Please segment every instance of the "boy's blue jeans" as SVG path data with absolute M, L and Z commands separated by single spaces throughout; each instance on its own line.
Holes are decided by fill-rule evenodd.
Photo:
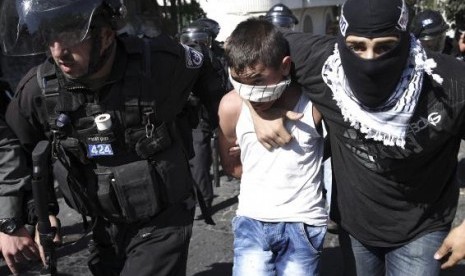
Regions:
M 327 226 L 312 226 L 301 223 L 282 222 L 276 223 L 261 222 L 247 217 L 238 216 L 233 219 L 232 223 L 234 234 L 234 253 L 233 276 L 245 276 L 252 275 L 256 276 L 273 275 L 279 275 L 306 276 L 319 275 L 319 270 L 320 258 Z
M 345 271 L 346 275 L 369 276 L 396 276 L 400 275 L 405 276 L 438 276 L 440 272 L 440 261 L 434 259 L 434 255 L 444 240 L 449 231 L 438 231 L 427 234 L 416 239 L 400 247 L 374 247 L 365 245 L 361 243 L 345 231 L 341 229 L 339 238 L 343 252 Z

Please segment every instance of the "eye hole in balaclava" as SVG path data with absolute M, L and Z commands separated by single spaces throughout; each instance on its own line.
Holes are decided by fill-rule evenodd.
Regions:
M 408 18 L 408 12 L 406 4 L 403 0 L 347 0 L 342 8 L 340 23 L 340 31 L 338 35 L 338 49 L 340 53 L 341 62 L 349 84 L 356 98 L 364 105 L 370 108 L 375 108 L 381 106 L 393 93 L 398 83 L 409 56 L 410 42 L 410 36 L 407 30 Z M 345 40 L 350 35 L 372 39 L 375 38 L 394 36 L 399 37 L 399 43 L 392 49 L 378 57 L 373 59 L 364 59 L 360 57 L 347 46 Z

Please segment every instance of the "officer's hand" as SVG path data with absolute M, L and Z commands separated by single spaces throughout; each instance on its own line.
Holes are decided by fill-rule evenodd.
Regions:
M 21 262 L 24 262 L 30 260 L 35 260 L 39 259 L 39 250 L 29 233 L 25 227 L 21 227 L 12 234 L 11 235 L 0 232 L 0 248 L 3 255 L 6 263 L 13 275 L 19 275 L 18 269 L 16 265 Z
M 55 236 L 53 240 L 53 241 L 56 247 L 62 244 L 61 229 L 61 224 L 59 220 L 56 216 L 50 215 L 49 218 L 51 226 L 52 227 L 56 227 L 56 232 Z M 35 243 L 36 242 L 38 246 L 39 247 L 40 257 L 44 265 L 46 264 L 45 255 L 43 247 L 41 245 L 40 240 L 40 236 L 36 225 Z
M 277 108 L 271 108 L 265 111 L 257 112 L 247 101 L 247 104 L 252 115 L 254 126 L 257 137 L 259 141 L 263 146 L 269 150 L 272 150 L 273 148 L 277 148 L 286 144 L 291 141 L 292 137 L 286 129 L 285 130 L 284 123 L 285 119 L 294 120 L 298 120 L 302 118 L 304 114 Z
M 441 266 L 442 269 L 446 269 L 455 265 L 461 260 L 465 258 L 465 221 L 463 221 L 462 224 L 457 227 L 453 228 L 443 242 L 441 246 L 435 254 L 434 257 L 436 260 L 440 260 L 444 263 Z

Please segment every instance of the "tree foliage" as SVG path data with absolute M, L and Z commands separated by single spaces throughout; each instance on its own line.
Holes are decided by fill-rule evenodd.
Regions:
M 463 0 L 445 0 L 445 1 L 441 3 L 441 7 L 445 10 L 447 19 L 452 22 L 456 23 L 457 28 L 461 29 L 465 29 L 465 1 Z
M 130 1 L 126 1 L 129 6 L 133 8 L 135 18 L 146 17 L 158 17 L 159 27 L 163 32 L 173 36 L 180 31 L 181 28 L 197 18 L 204 17 L 207 15 L 200 6 L 200 4 L 195 0 L 165 0 L 161 1 L 151 0 L 132 0 Z

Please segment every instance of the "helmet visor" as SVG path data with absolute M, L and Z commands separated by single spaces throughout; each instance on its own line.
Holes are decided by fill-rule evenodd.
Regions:
M 295 22 L 294 18 L 287 16 L 273 16 L 267 19 L 276 26 L 288 29 L 293 30 L 295 26 Z
M 211 42 L 211 37 L 208 33 L 204 32 L 185 32 L 187 33 L 182 33 L 180 37 L 180 42 L 183 44 L 188 45 L 192 45 L 198 43 L 199 43 L 203 44 L 210 48 Z
M 442 52 L 444 49 L 446 37 L 445 33 L 441 33 L 443 34 L 433 35 L 427 35 L 419 38 L 423 47 L 431 50 L 437 52 Z
M 70 0 L 26 0 L 20 1 L 8 0 L 4 0 L 1 7 L 0 35 L 1 45 L 2 49 L 6 55 L 17 56 L 31 55 L 43 53 L 47 51 L 50 44 L 56 41 L 62 43 L 63 47 L 72 47 L 88 37 L 89 30 L 92 17 L 96 9 L 101 5 L 101 1 L 87 0 L 76 1 Z

